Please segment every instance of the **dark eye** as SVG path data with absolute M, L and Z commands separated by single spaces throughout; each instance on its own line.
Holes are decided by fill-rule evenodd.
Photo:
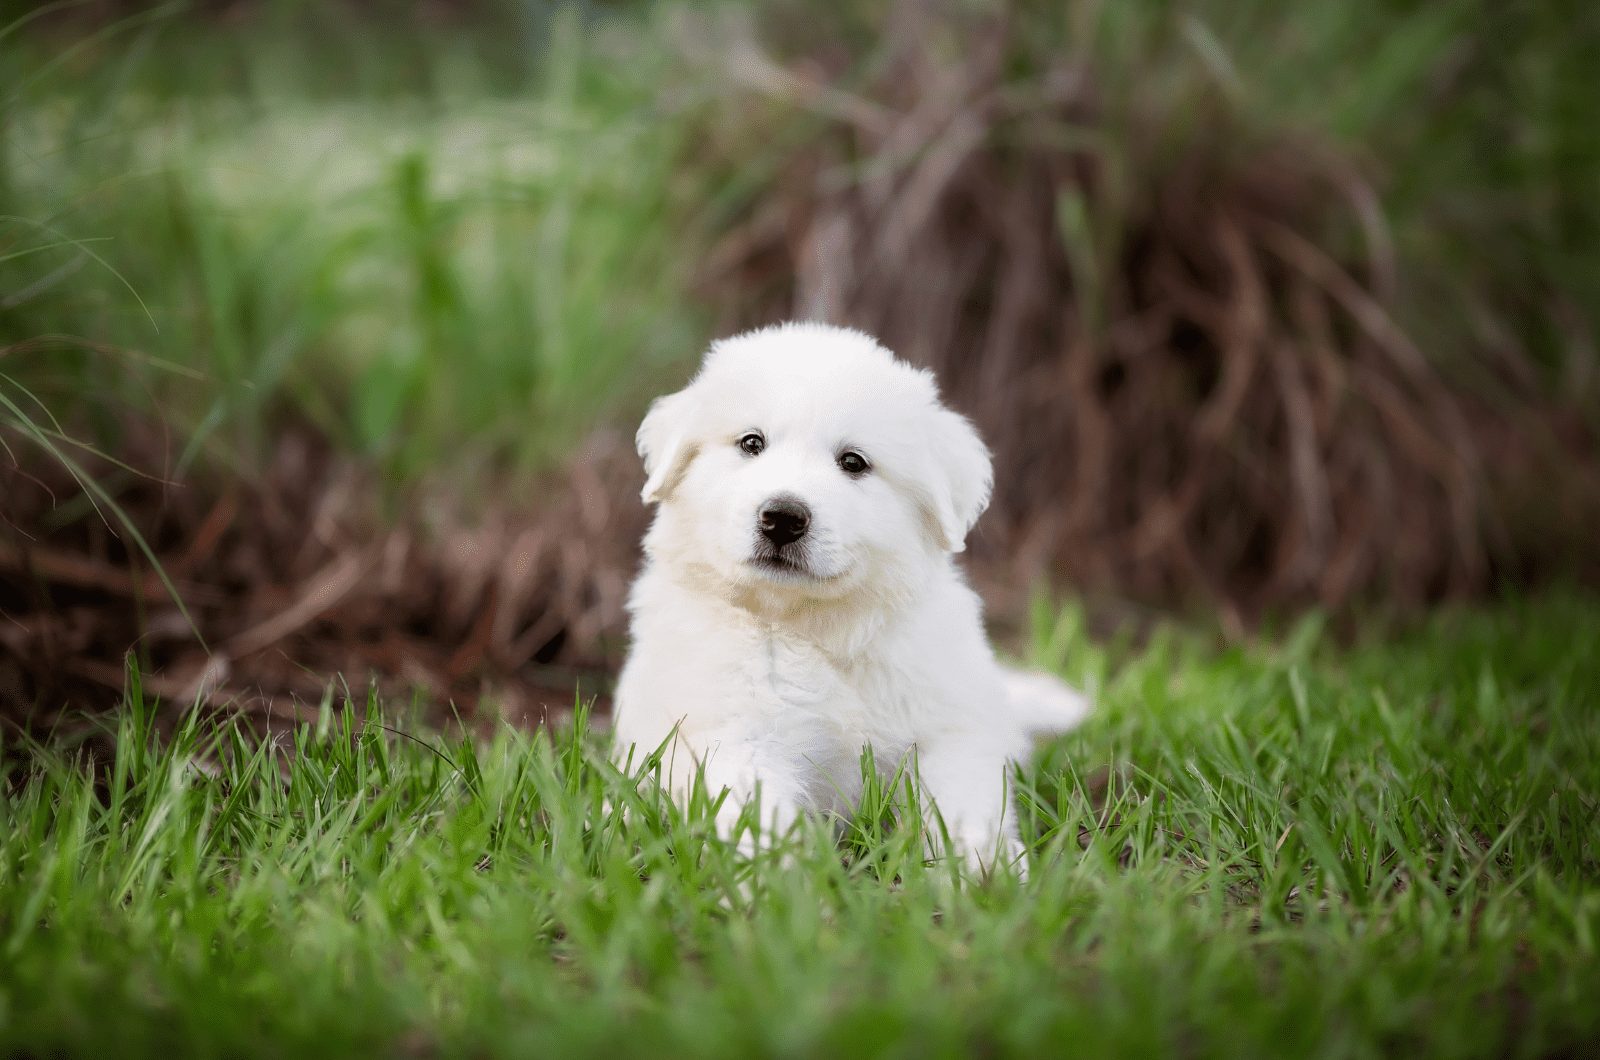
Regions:
M 870 469 L 870 465 L 864 456 L 852 449 L 841 454 L 838 458 L 838 466 L 849 475 L 858 476 L 865 474 Z
M 752 456 L 760 454 L 766 446 L 766 442 L 763 436 L 758 432 L 748 432 L 738 440 L 738 447 L 746 454 Z

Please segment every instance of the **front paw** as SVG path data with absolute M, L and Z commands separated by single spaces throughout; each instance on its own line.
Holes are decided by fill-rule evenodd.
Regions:
M 972 827 L 952 830 L 949 836 L 947 856 L 959 861 L 965 875 L 974 880 L 981 880 L 1007 868 L 1025 880 L 1027 872 L 1026 849 L 1018 838 L 988 829 Z

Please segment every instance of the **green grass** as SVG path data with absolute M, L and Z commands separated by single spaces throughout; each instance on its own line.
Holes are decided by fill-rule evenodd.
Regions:
M 680 202 L 689 129 L 660 91 L 671 56 L 646 37 L 553 11 L 514 65 L 483 55 L 496 32 L 441 32 L 431 45 L 372 24 L 266 4 L 243 29 L 172 9 L 91 32 L 39 34 L 31 22 L 0 38 L 0 70 L 16 72 L 0 95 L 0 355 L 10 378 L 99 444 L 113 444 L 128 413 L 165 422 L 174 470 L 203 457 L 249 472 L 263 464 L 285 422 L 312 422 L 341 450 L 378 465 L 396 482 L 456 473 L 539 470 L 562 456 L 598 422 L 629 417 L 704 344 L 708 328 L 686 296 L 685 261 L 695 260 L 696 204 Z
M 1560 594 L 1435 618 L 1422 630 L 1340 650 L 1311 622 L 1266 645 L 1223 651 L 1168 629 L 1140 648 L 1083 642 L 1076 612 L 1038 614 L 1034 656 L 1095 688 L 1103 708 L 1082 730 L 1046 749 L 1024 783 L 1032 876 L 957 889 L 945 867 L 924 865 L 903 789 L 872 792 L 841 843 L 817 832 L 796 835 L 783 854 L 750 861 L 708 836 L 703 808 L 684 816 L 639 793 L 604 762 L 603 737 L 578 727 L 475 739 L 401 736 L 333 701 L 282 746 L 256 745 L 191 718 L 162 740 L 136 683 L 114 736 L 115 757 L 90 769 L 63 752 L 10 747 L 15 764 L 0 810 L 0 1053 L 287 1055 L 358 1051 L 383 1054 L 952 1055 L 964 1052 L 1182 1056 L 1571 1055 L 1600 1046 L 1600 655 L 1600 600 Z

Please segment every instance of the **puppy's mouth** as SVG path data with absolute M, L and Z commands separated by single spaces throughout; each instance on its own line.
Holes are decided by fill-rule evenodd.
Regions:
M 788 546 L 779 548 L 758 547 L 747 561 L 747 565 L 775 580 L 788 581 L 819 582 L 828 580 L 834 576 L 818 572 L 811 564 L 803 551 Z

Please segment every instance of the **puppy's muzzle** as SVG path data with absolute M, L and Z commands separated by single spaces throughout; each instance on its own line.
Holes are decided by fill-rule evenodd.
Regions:
M 781 548 L 799 540 L 806 535 L 811 521 L 811 511 L 807 505 L 793 497 L 779 496 L 767 501 L 758 512 L 757 525 L 759 533 L 774 546 Z

